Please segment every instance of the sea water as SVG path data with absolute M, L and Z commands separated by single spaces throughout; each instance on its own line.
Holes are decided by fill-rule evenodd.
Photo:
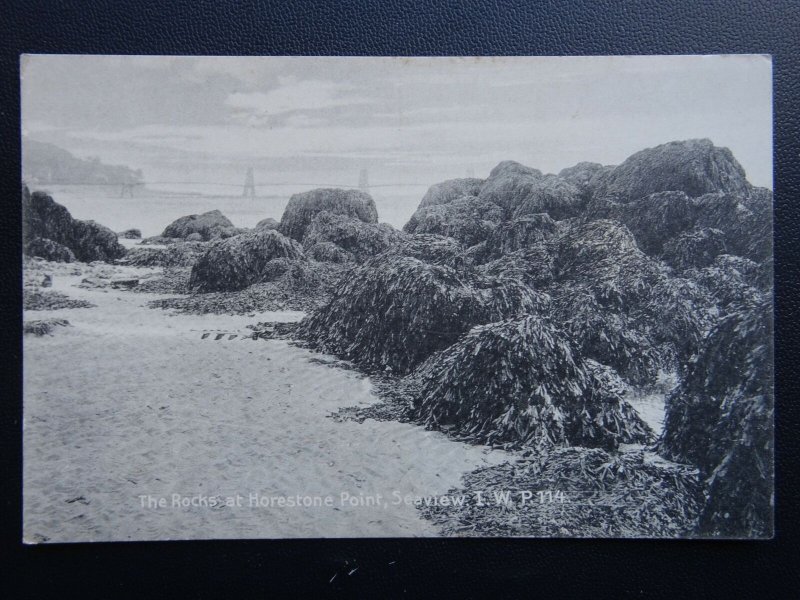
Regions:
M 31 191 L 42 190 L 53 196 L 54 200 L 68 209 L 74 218 L 85 220 L 94 220 L 117 232 L 132 228 L 140 229 L 144 237 L 159 235 L 169 223 L 182 216 L 216 210 L 220 210 L 235 226 L 251 228 L 261 220 L 270 217 L 279 221 L 292 194 L 308 190 L 299 186 L 295 188 L 260 186 L 254 198 L 235 195 L 228 191 L 221 193 L 212 186 L 199 187 L 188 191 L 134 187 L 133 197 L 122 197 L 121 187 L 100 185 L 87 186 L 42 184 L 31 186 Z M 420 190 L 416 189 L 383 191 L 371 194 L 375 200 L 380 220 L 401 229 L 415 209 L 421 197 Z

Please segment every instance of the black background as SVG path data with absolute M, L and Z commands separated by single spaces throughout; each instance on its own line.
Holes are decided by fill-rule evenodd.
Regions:
M 782 597 L 798 597 L 796 470 L 798 451 L 798 384 L 796 358 L 798 291 L 797 263 L 800 190 L 800 46 L 800 1 L 730 1 L 675 0 L 619 1 L 463 1 L 277 2 L 102 0 L 0 1 L 1 80 L 0 85 L 0 193 L 0 281 L 2 285 L 0 431 L 2 542 L 0 558 L 0 595 L 7 597 L 66 595 L 79 585 L 87 595 L 114 597 L 126 593 L 198 597 L 250 595 L 265 596 L 280 588 L 298 595 L 313 589 L 331 592 L 371 592 L 379 597 L 439 592 L 461 598 L 490 595 L 509 585 L 531 598 L 563 597 L 577 592 L 600 598 L 616 595 L 681 597 L 688 596 L 774 597 L 783 585 Z M 547 55 L 763 53 L 773 54 L 775 97 L 775 191 L 777 462 L 777 538 L 769 542 L 572 540 L 332 540 L 86 544 L 21 546 L 21 371 L 19 163 L 19 53 L 317 55 Z

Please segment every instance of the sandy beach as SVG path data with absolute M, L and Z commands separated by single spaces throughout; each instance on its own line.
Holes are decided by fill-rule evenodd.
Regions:
M 52 289 L 96 304 L 95 308 L 27 312 L 25 319 L 66 318 L 72 324 L 44 337 L 26 336 L 24 383 L 24 539 L 28 542 L 307 537 L 436 536 L 437 531 L 405 497 L 440 495 L 459 485 L 464 472 L 509 460 L 510 453 L 452 441 L 442 434 L 407 424 L 366 420 L 363 424 L 335 421 L 327 416 L 341 408 L 378 402 L 369 379 L 355 372 L 319 364 L 319 355 L 281 341 L 247 339 L 246 325 L 260 321 L 298 321 L 303 313 L 263 313 L 252 316 L 176 315 L 144 307 L 146 302 L 161 296 L 117 290 L 77 288 L 81 275 L 55 275 Z M 383 499 L 374 506 L 359 506 L 359 496 Z M 290 506 L 290 496 L 298 504 L 320 498 L 324 505 Z

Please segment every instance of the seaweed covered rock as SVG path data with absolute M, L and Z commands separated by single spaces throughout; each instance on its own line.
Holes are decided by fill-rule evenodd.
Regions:
M 658 446 L 660 453 L 668 459 L 696 465 L 708 484 L 709 498 L 700 520 L 701 533 L 723 536 L 739 536 L 745 533 L 757 536 L 770 536 L 772 531 L 773 433 L 774 401 L 772 383 L 772 305 L 768 296 L 733 305 L 704 341 L 702 349 L 686 371 L 679 386 L 667 397 L 664 430 Z
M 662 260 L 675 269 L 681 271 L 691 268 L 702 268 L 710 266 L 718 256 L 726 253 L 725 237 L 723 232 L 717 229 L 703 227 L 705 228 L 696 228 L 683 233 L 669 241 L 663 246 Z
M 298 331 L 300 336 L 318 349 L 347 358 L 368 369 L 388 368 L 397 373 L 406 373 L 434 352 L 450 345 L 474 324 L 488 322 L 535 309 L 548 300 L 523 285 L 510 281 L 481 281 L 467 277 L 450 267 L 430 264 L 411 257 L 385 254 L 367 263 L 352 273 L 327 305 L 303 321 Z
M 274 230 L 265 230 L 261 229 L 246 233 L 212 244 L 197 260 L 192 268 L 189 284 L 189 288 L 198 292 L 235 291 L 263 281 L 265 267 L 272 259 L 281 258 L 304 260 L 302 248 L 298 243 Z
M 579 190 L 567 181 L 554 175 L 546 175 L 539 180 L 538 184 L 529 195 L 523 198 L 513 211 L 514 218 L 541 213 L 546 213 L 556 220 L 561 220 L 577 216 L 581 211 L 583 204 Z
M 52 197 L 43 192 L 30 192 L 26 185 L 22 190 L 22 226 L 23 242 L 28 242 L 37 238 L 45 238 L 64 245 L 71 239 L 74 220 L 67 209 L 54 201 Z
M 772 287 L 772 274 L 769 265 L 759 264 L 745 258 L 731 255 L 721 255 L 716 257 L 713 264 L 701 269 L 696 268 L 687 270 L 682 273 L 684 277 L 697 283 L 713 300 L 714 305 L 723 313 L 728 313 L 728 306 L 744 300 L 754 301 L 760 294 L 769 293 Z
M 486 249 L 486 243 L 485 241 L 462 250 L 455 259 L 460 265 L 463 265 L 468 268 L 479 266 L 492 260 L 493 257 L 489 255 Z
M 582 198 L 588 200 L 593 196 L 594 192 L 602 183 L 607 176 L 614 170 L 615 166 L 605 166 L 598 163 L 586 162 L 581 162 L 571 167 L 563 169 L 558 173 L 559 177 L 570 183 L 577 188 Z
M 278 258 L 268 261 L 262 274 L 262 281 L 237 291 L 212 292 L 155 300 L 148 303 L 150 308 L 158 308 L 193 314 L 248 314 L 267 310 L 281 311 L 285 310 L 312 311 L 319 308 L 327 302 L 345 270 L 341 265 L 326 263 Z
M 338 264 L 345 264 L 355 262 L 355 257 L 349 252 L 343 249 L 340 246 L 328 241 L 319 242 L 309 247 L 305 250 L 306 256 L 311 259 L 320 262 L 326 262 Z
M 472 246 L 485 240 L 495 228 L 497 223 L 503 219 L 503 212 L 501 208 L 492 203 L 473 196 L 465 196 L 443 204 L 434 204 L 419 208 L 404 228 L 406 233 L 435 234 L 454 238 L 468 246 Z
M 650 256 L 657 256 L 663 251 L 664 245 L 692 229 L 707 230 L 714 229 L 722 232 L 726 252 L 761 261 L 771 256 L 772 240 L 772 193 L 762 188 L 755 188 L 746 195 L 719 193 L 706 194 L 697 198 L 691 198 L 682 191 L 658 192 L 627 203 L 610 197 L 594 198 L 588 203 L 584 216 L 584 220 L 613 219 L 624 223 L 633 234 L 640 248 Z M 701 238 L 689 236 L 684 242 Z
M 23 241 L 25 249 L 37 238 L 46 239 L 69 249 L 77 260 L 82 262 L 103 261 L 111 261 L 125 256 L 126 250 L 119 242 L 116 233 L 93 221 L 82 221 L 73 218 L 65 207 L 55 202 L 52 197 L 42 192 L 29 193 L 27 187 L 22 191 L 23 225 Z M 34 244 L 34 248 L 44 248 L 39 244 Z M 62 252 L 62 256 L 69 256 Z
M 444 536 L 455 535 L 506 537 L 530 536 L 546 538 L 569 537 L 676 538 L 693 534 L 704 501 L 702 488 L 692 468 L 658 459 L 645 450 L 611 453 L 598 448 L 557 448 L 544 455 L 481 468 L 463 476 L 464 488 L 451 493 L 464 494 L 465 502 L 456 504 L 424 506 L 420 509 L 425 517 L 433 521 Z M 543 494 L 541 500 L 536 492 L 527 502 L 477 502 L 477 492 L 490 499 L 502 498 L 508 490 L 536 490 Z
M 671 369 L 681 367 L 697 353 L 701 343 L 713 325 L 716 313 L 713 299 L 703 287 L 693 280 L 686 278 L 665 276 L 654 284 L 645 304 L 634 314 L 647 328 L 650 337 L 655 344 L 667 344 L 674 353 L 674 364 L 670 365 Z M 664 367 L 670 362 L 670 357 L 664 357 Z
M 476 273 L 474 277 L 474 286 L 483 307 L 480 323 L 488 322 L 531 315 L 538 315 L 542 316 L 550 314 L 552 302 L 550 294 L 532 288 L 527 278 L 511 273 L 505 273 L 498 275 L 482 276 Z
M 556 283 L 551 286 L 555 313 L 572 335 L 582 352 L 613 367 L 632 383 L 641 384 L 652 383 L 661 368 L 669 369 L 692 354 L 694 346 L 704 334 L 708 327 L 707 298 L 698 286 L 686 281 L 670 278 L 665 267 L 639 250 L 629 230 L 618 221 L 598 220 L 572 227 L 554 244 L 555 250 Z
M 459 263 L 465 262 L 460 258 L 465 248 L 454 238 L 433 234 L 413 234 L 404 236 L 384 254 L 388 256 L 402 256 L 414 258 L 433 265 L 442 265 L 455 266 Z
M 556 236 L 559 232 L 558 224 L 546 213 L 528 215 L 503 223 L 494 229 L 486 240 L 486 251 L 493 256 L 499 256 L 512 253 L 531 246 L 535 244 L 549 240 Z
M 198 234 L 203 241 L 229 238 L 240 232 L 218 209 L 200 214 L 195 214 L 181 217 L 168 225 L 162 233 L 162 237 L 187 239 L 191 234 Z
M 628 228 L 618 221 L 607 219 L 602 219 L 568 228 L 557 241 L 558 269 L 560 274 L 576 274 L 580 271 L 587 268 L 591 269 L 597 262 L 610 258 L 614 258 L 639 251 L 634 237 Z
M 476 178 L 464 178 L 448 180 L 432 185 L 423 197 L 417 209 L 403 228 L 407 233 L 414 233 L 417 227 L 420 216 L 426 214 L 426 210 L 434 206 L 438 206 L 445 205 L 464 197 L 473 197 L 477 196 L 484 181 Z
M 119 233 L 117 237 L 124 239 L 142 239 L 142 234 L 139 229 L 129 229 Z
M 770 191 L 760 188 L 748 195 L 738 195 L 719 193 L 703 195 L 695 200 L 696 226 L 718 229 L 723 232 L 728 253 L 746 257 L 757 262 L 765 260 L 772 256 L 772 195 Z
M 41 337 L 45 335 L 50 335 L 52 336 L 57 327 L 65 327 L 72 326 L 67 319 L 50 318 L 48 319 L 24 321 L 23 324 L 23 334 L 32 334 L 38 337 Z
M 141 246 L 130 249 L 122 261 L 125 264 L 143 267 L 188 267 L 193 265 L 197 260 L 209 247 L 208 243 L 187 240 L 188 241 L 171 244 L 165 247 L 154 247 Z
M 327 306 L 302 322 L 298 334 L 319 349 L 351 359 L 368 368 L 390 368 L 396 372 L 405 373 L 434 352 L 449 345 L 473 323 L 477 321 L 482 309 L 473 289 L 450 268 L 428 264 L 414 258 L 398 256 L 380 258 L 355 271 Z
M 419 382 L 419 391 L 415 403 L 416 415 L 430 427 L 447 429 L 477 442 L 544 449 L 554 446 L 579 446 L 615 448 L 621 443 L 644 443 L 653 434 L 631 406 L 623 399 L 613 371 L 597 363 L 585 361 L 575 354 L 568 338 L 547 320 L 536 316 L 527 317 L 477 326 L 455 344 L 434 355 L 419 368 L 414 376 Z
M 67 247 L 52 240 L 45 238 L 33 238 L 25 245 L 24 249 L 25 255 L 39 257 L 49 261 L 62 262 L 70 263 L 76 260 L 74 253 Z
M 602 306 L 615 306 L 627 310 L 647 295 L 651 288 L 663 274 L 658 264 L 639 249 L 630 230 L 617 221 L 603 219 L 571 227 L 556 241 L 555 276 L 560 283 L 571 282 L 591 292 Z
M 486 275 L 499 277 L 506 276 L 517 277 L 528 282 L 533 288 L 544 288 L 553 282 L 555 275 L 555 261 L 554 254 L 549 246 L 544 243 L 538 243 L 516 251 L 504 254 L 498 258 L 479 265 L 476 270 Z
M 631 202 L 654 193 L 669 191 L 682 191 L 692 198 L 714 192 L 722 192 L 745 195 L 750 189 L 744 170 L 728 149 L 715 146 L 709 139 L 695 139 L 683 141 L 674 141 L 635 153 L 614 169 L 597 188 L 594 193 L 595 197 L 615 196 Z
M 269 217 L 264 219 L 263 219 L 256 224 L 255 229 L 279 229 L 280 223 L 276 219 Z
M 357 219 L 366 223 L 377 223 L 378 219 L 377 211 L 374 201 L 370 195 L 360 190 L 348 190 L 332 188 L 321 188 L 293 195 L 290 199 L 284 212 L 280 224 L 280 232 L 289 237 L 298 241 L 303 241 L 306 230 L 315 216 L 321 212 L 325 211 L 332 214 Z
M 654 279 L 645 293 L 612 303 L 601 302 L 590 283 L 569 285 L 553 290 L 553 313 L 571 337 L 583 356 L 602 361 L 615 369 L 629 382 L 638 386 L 655 384 L 660 371 L 671 372 L 696 353 L 699 344 L 713 323 L 712 302 L 703 289 L 690 280 L 663 276 Z
M 587 202 L 581 217 L 586 221 L 601 219 L 622 220 L 624 217 L 623 206 L 625 205 L 616 198 L 606 196 L 602 197 L 595 197 Z
M 635 385 L 647 385 L 655 381 L 661 368 L 669 365 L 675 358 L 671 355 L 664 355 L 663 349 L 659 348 L 645 328 L 639 327 L 635 318 L 621 310 L 611 310 L 601 305 L 593 294 L 578 287 L 557 295 L 554 305 L 554 316 L 571 340 L 574 347 L 580 356 L 602 361 L 614 369 L 627 381 Z
M 709 458 L 710 462 L 716 465 L 707 480 L 708 500 L 700 517 L 699 528 L 701 533 L 717 536 L 740 536 L 769 537 L 773 534 L 774 488 L 774 441 L 773 434 L 774 412 L 774 400 L 769 392 L 747 398 L 737 395 L 727 396 L 720 406 L 720 418 L 711 431 L 712 441 Z
M 331 242 L 361 262 L 385 251 L 401 239 L 402 234 L 387 224 L 367 223 L 360 220 L 333 213 L 323 211 L 316 214 L 308 224 L 303 237 L 303 247 L 309 248 L 324 242 Z
M 87 221 L 75 220 L 73 224 L 73 230 L 71 244 L 68 244 L 78 260 L 84 262 L 91 262 L 95 260 L 109 261 L 121 258 L 126 254 L 126 249 L 119 243 L 117 235 L 111 229 L 91 220 Z
M 504 161 L 494 168 L 481 188 L 479 198 L 493 203 L 504 209 L 507 217 L 518 217 L 529 214 L 546 213 L 556 220 L 576 216 L 582 204 L 578 188 L 565 180 L 553 175 L 544 175 L 539 171 L 511 161 Z
M 432 185 L 423 197 L 418 208 L 423 208 L 435 205 L 441 205 L 449 203 L 465 196 L 477 196 L 484 181 L 476 178 L 461 178 L 457 179 L 448 180 Z
M 684 192 L 661 192 L 649 195 L 627 204 L 620 205 L 618 219 L 626 225 L 634 236 L 640 249 L 650 256 L 656 256 L 661 252 L 664 243 L 692 227 L 695 221 L 694 207 L 690 198 Z
M 488 178 L 482 184 L 478 196 L 492 202 L 505 209 L 513 209 L 518 204 L 520 199 L 526 196 L 536 188 L 538 181 L 544 176 L 541 171 L 521 164 L 515 161 L 508 160 L 500 163 L 492 169 Z

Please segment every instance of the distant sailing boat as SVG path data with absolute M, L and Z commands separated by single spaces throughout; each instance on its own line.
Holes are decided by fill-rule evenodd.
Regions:
M 254 171 L 252 167 L 249 167 L 247 171 L 246 178 L 242 195 L 244 197 L 248 197 L 254 200 L 255 196 Z

